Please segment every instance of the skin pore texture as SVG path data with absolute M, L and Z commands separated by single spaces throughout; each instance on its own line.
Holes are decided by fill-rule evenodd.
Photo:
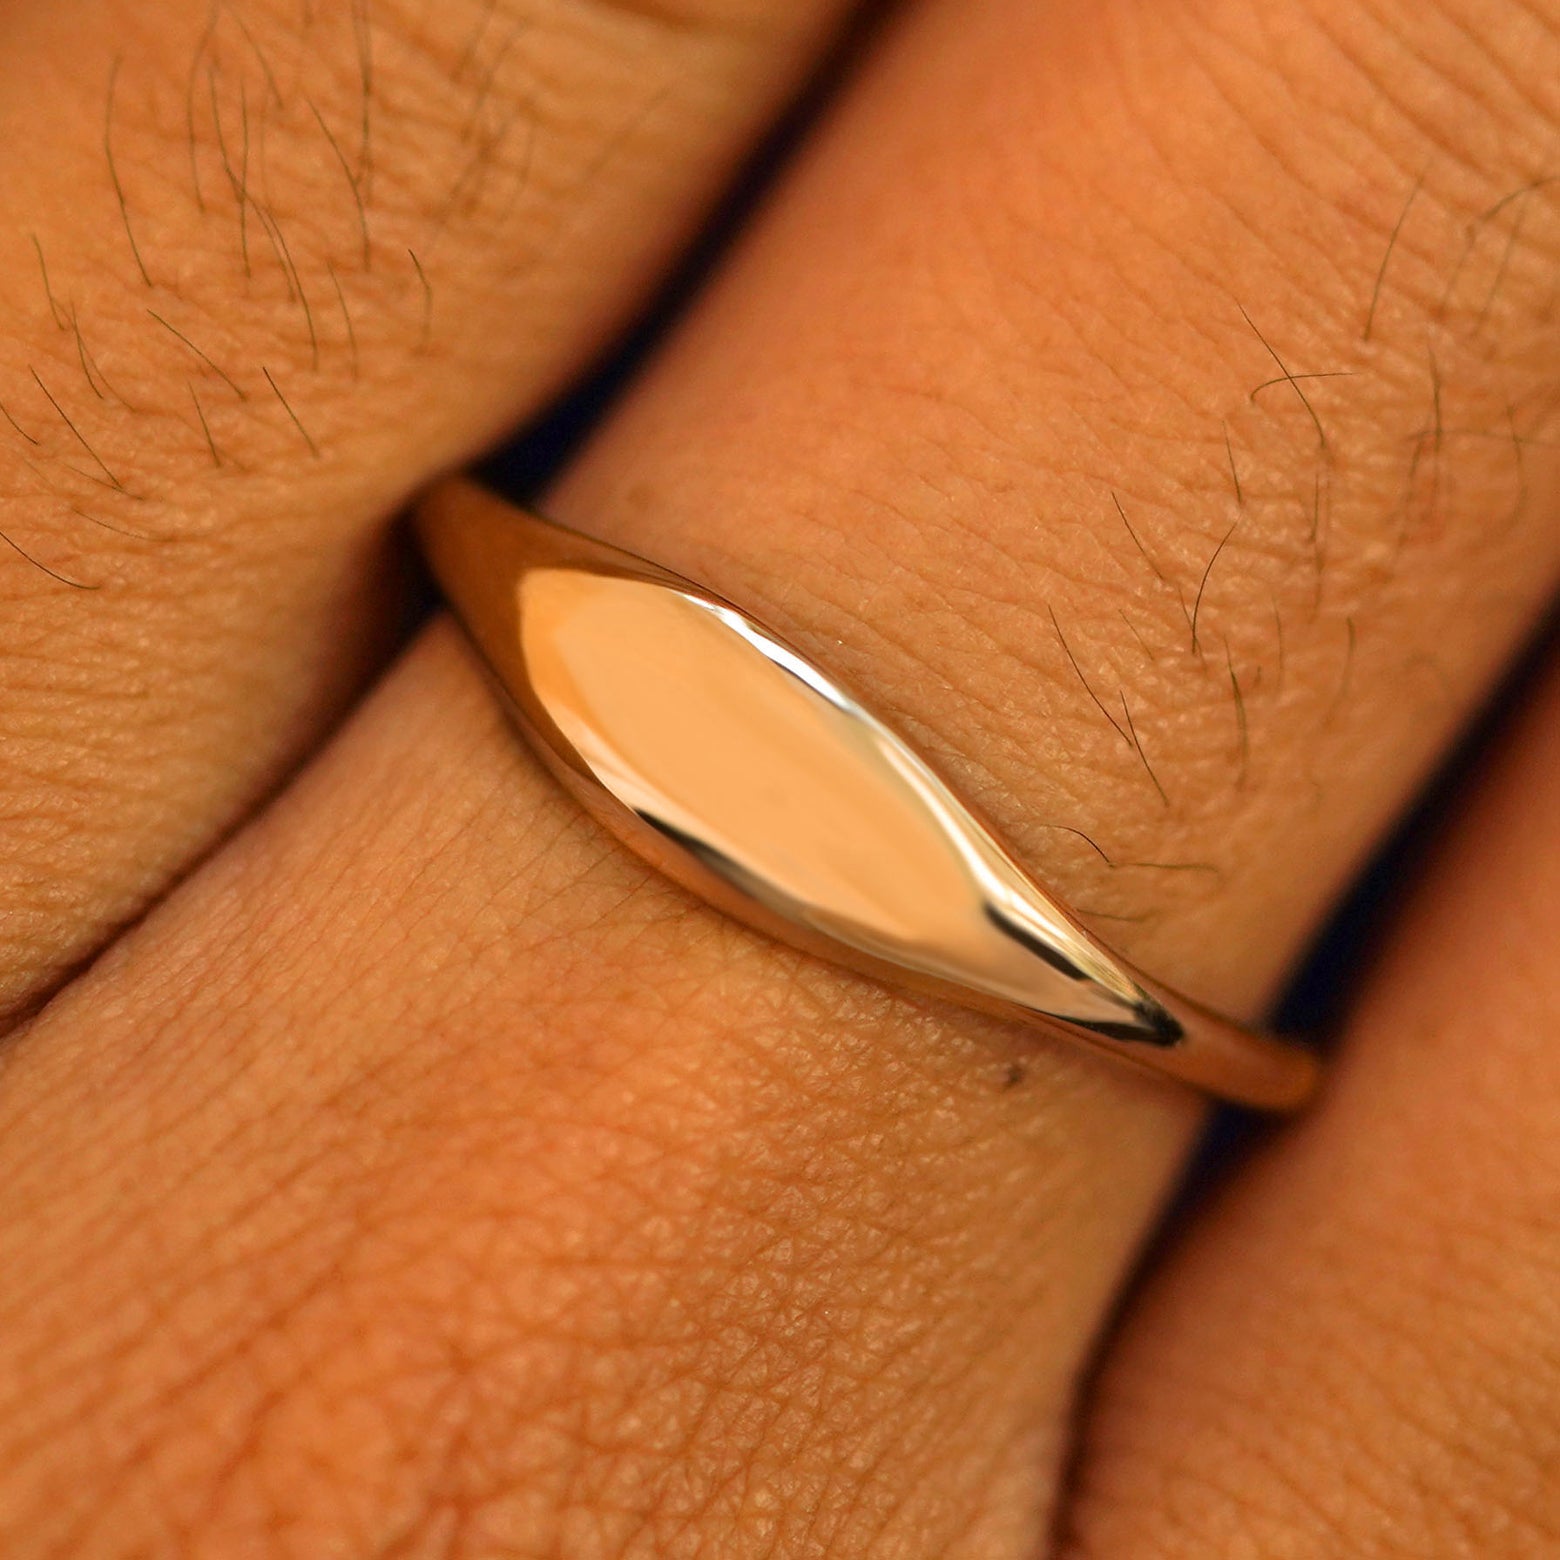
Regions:
M 69 0 L 4 8 L 0 134 L 12 152 L 0 200 L 0 495 L 0 595 L 7 609 L 0 705 L 8 746 L 0 797 L 9 826 L 0 874 L 0 1020 L 29 1010 L 275 785 L 393 647 L 402 574 L 386 541 L 386 520 L 421 482 L 475 452 L 579 373 L 687 238 L 743 151 L 814 61 L 842 7 L 833 0 L 695 0 L 659 7 L 558 0 L 537 4 L 250 0 L 246 4 Z
M 1538 1301 L 1560 1168 L 1539 1152 L 1504 1199 L 1500 1153 L 1437 1159 L 1471 1089 L 1463 1047 L 1428 1046 L 1422 1071 L 1379 1058 L 1425 1019 L 1379 998 L 1324 1109 L 1288 1133 L 1130 1316 L 1096 1404 L 1078 1385 L 1202 1116 L 1185 1093 L 777 950 L 685 900 L 592 829 L 518 748 L 450 625 L 428 628 L 329 742 L 320 737 L 395 638 L 384 520 L 416 485 L 536 407 L 610 334 L 839 18 L 825 6 L 695 3 L 122 5 L 79 2 L 5 11 L 0 126 L 29 164 L 0 194 L 4 504 L 5 680 L 5 977 L 17 1024 L 0 1058 L 0 1547 L 10 1556 L 1029 1556 L 1046 1544 L 1076 1556 L 1542 1553 L 1555 1541 L 1556 1502 L 1511 1446 L 1540 1447 L 1556 1320 Z M 1560 25 L 1544 4 L 1311 0 L 922 0 L 889 24 L 706 293 L 549 499 L 559 516 L 696 576 L 767 617 L 891 717 L 1100 931 L 1157 974 L 1243 1015 L 1259 1012 L 1342 885 L 1467 719 L 1549 600 L 1555 577 Z M 1387 1110 L 1453 1209 L 1510 1207 L 1527 1265 L 1480 1294 L 1491 1339 L 1524 1338 L 1527 1375 L 1467 1346 L 1454 1301 L 1426 1306 L 1381 1232 L 1407 1218 L 1383 1160 L 1357 1148 Z M 1483 1053 L 1507 1083 L 1477 1091 L 1488 1142 L 1539 1140 L 1557 1083 L 1515 1020 Z M 1308 1349 L 1377 1353 L 1384 1320 L 1401 1346 L 1375 1392 L 1337 1392 Z M 1389 1316 L 1354 1305 L 1388 1269 L 1406 1291 Z M 1353 1143 L 1360 1173 L 1343 1214 L 1327 1169 Z M 201 863 L 312 743 L 303 773 Z M 1473 1224 L 1427 1216 L 1425 1253 Z M 1555 924 L 1537 865 L 1530 935 Z M 1434 921 L 1426 957 L 1469 940 Z M 1390 1445 L 1361 1479 L 1346 1449 Z
M 1101 1384 L 1060 1549 L 1066 1556 L 1352 1556 L 1488 1555 L 1537 1560 L 1556 1551 L 1560 1303 L 1555 1277 L 1560 1091 L 1552 1045 L 1560 1004 L 1554 949 L 1560 922 L 1556 803 L 1560 795 L 1560 686 L 1552 672 L 1411 910 L 1347 1034 L 1333 1088 L 1314 1118 L 1262 1155 L 1146 1290 Z

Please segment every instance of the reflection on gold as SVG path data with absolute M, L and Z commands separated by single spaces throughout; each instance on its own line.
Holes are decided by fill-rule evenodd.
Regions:
M 1097 961 L 1085 945 L 1046 962 L 1007 928 L 1037 921 L 1036 934 L 1066 946 L 1068 930 L 1017 874 L 988 835 L 896 738 L 826 683 L 787 667 L 784 649 L 713 603 L 645 579 L 545 566 L 525 572 L 519 593 L 520 645 L 532 695 L 595 778 L 625 806 L 679 838 L 699 842 L 702 858 L 755 898 L 859 948 L 1026 1004 L 1059 1007 L 1084 1019 L 1129 1021 L 1141 993 L 1100 989 Z
M 1309 1053 L 1231 1024 L 1140 976 L 1084 929 L 1035 881 L 908 745 L 801 656 L 731 604 L 655 565 L 513 508 L 467 484 L 446 484 L 424 501 L 418 525 L 430 563 L 537 752 L 586 807 L 654 866 L 730 914 L 822 957 L 1066 1035 L 1250 1104 L 1293 1107 L 1311 1093 L 1317 1069 Z

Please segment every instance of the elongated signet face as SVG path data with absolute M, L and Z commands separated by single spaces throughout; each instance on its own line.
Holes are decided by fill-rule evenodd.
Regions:
M 924 978 L 971 987 L 1004 1004 L 1065 1018 L 1106 1032 L 1163 1030 L 1146 995 L 1098 952 L 903 741 L 793 652 L 730 606 L 659 581 L 560 566 L 527 569 L 515 587 L 520 648 L 535 715 L 569 759 L 668 845 L 692 858 L 682 870 L 714 875 L 770 931 L 776 918 Z
M 502 503 L 470 485 L 450 484 L 425 500 L 418 522 L 425 553 L 518 724 L 543 762 L 595 817 L 662 873 L 762 932 L 864 973 L 1090 1043 L 1125 1059 L 1246 1103 L 1285 1109 L 1302 1103 L 1316 1085 L 1316 1062 L 1305 1050 L 1242 1028 L 1137 972 L 1071 917 L 906 742 L 802 653 L 732 603 L 659 565 Z

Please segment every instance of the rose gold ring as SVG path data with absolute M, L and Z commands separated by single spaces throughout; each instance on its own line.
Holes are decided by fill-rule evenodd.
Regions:
M 525 736 L 553 773 L 596 818 L 655 868 L 730 916 L 818 957 L 1079 1042 L 1238 1103 L 1269 1109 L 1295 1109 L 1312 1094 L 1319 1070 L 1311 1052 L 1223 1019 L 1151 980 L 1105 946 L 1023 868 L 995 834 L 908 744 L 814 663 L 733 603 L 655 564 L 513 507 L 469 483 L 448 483 L 425 500 L 417 523 L 429 565 Z

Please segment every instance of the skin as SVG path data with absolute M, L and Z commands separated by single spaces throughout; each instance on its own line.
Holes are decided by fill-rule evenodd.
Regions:
M 519 750 L 450 625 L 429 625 L 343 720 L 397 637 L 391 514 L 415 487 L 541 404 L 623 320 L 841 17 L 758 0 L 375 8 L 366 21 L 274 3 L 220 13 L 80 0 L 5 13 L 1 111 L 32 148 L 3 221 L 5 531 L 27 550 L 4 570 L 5 989 L 14 1029 L 0 1058 L 0 1534 L 16 1556 L 996 1556 L 1549 1554 L 1560 1537 L 1555 1123 L 1555 698 L 1544 692 L 1443 857 L 1352 1022 L 1329 1096 L 1239 1173 L 1106 1328 L 1203 1118 L 1186 1093 L 778 950 L 691 903 L 600 836 Z M 1366 853 L 1477 707 L 1550 598 L 1557 564 L 1554 445 L 1560 16 L 1540 3 L 924 0 L 880 31 L 719 273 L 549 498 L 557 514 L 699 577 L 767 617 L 892 717 L 1110 939 L 1196 996 L 1255 1016 Z
M 387 521 L 413 490 L 539 409 L 600 349 L 691 232 L 746 145 L 809 65 L 840 5 L 814 0 L 779 7 L 720 0 L 668 9 L 561 4 L 530 11 L 376 0 L 362 50 L 353 6 L 134 4 L 74 0 L 65 5 L 7 6 L 0 32 L 8 62 L 0 134 L 29 153 L 0 196 L 0 304 L 9 323 L 0 359 L 0 478 L 6 535 L 45 565 L 96 590 L 73 590 L 7 551 L 3 722 L 29 744 L 3 780 L 12 829 L 0 874 L 0 1016 L 25 1013 L 280 783 L 394 649 L 405 570 L 386 543 Z

